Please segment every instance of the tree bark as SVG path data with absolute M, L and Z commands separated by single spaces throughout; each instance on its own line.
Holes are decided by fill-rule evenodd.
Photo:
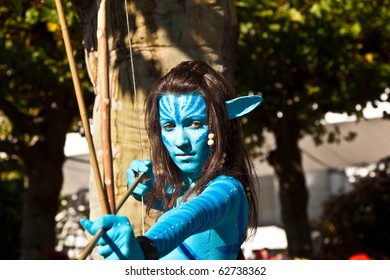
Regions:
M 61 96 L 62 100 L 57 99 L 57 106 L 48 110 L 45 120 L 45 125 L 41 127 L 43 133 L 40 138 L 36 143 L 30 143 L 31 146 L 23 146 L 20 155 L 23 159 L 25 167 L 26 176 L 28 181 L 23 196 L 23 218 L 21 232 L 21 252 L 20 259 L 32 260 L 51 259 L 56 258 L 55 247 L 56 238 L 55 233 L 55 217 L 58 211 L 58 200 L 63 181 L 62 167 L 65 160 L 64 150 L 63 149 L 67 132 L 72 118 L 70 114 L 67 114 L 66 100 L 69 91 L 65 88 L 63 92 L 57 91 L 58 96 Z
M 286 113 L 273 131 L 275 138 L 277 147 L 269 156 L 268 161 L 274 167 L 275 173 L 279 183 L 279 195 L 281 206 L 281 216 L 286 232 L 288 244 L 288 251 L 291 258 L 311 258 L 312 254 L 312 250 L 310 230 L 310 225 L 307 212 L 307 208 L 309 197 L 304 175 L 300 149 L 298 145 L 299 137 L 299 125 L 295 120 L 293 107 L 289 110 L 285 110 Z
M 29 166 L 26 174 L 29 178 L 28 187 L 25 191 L 23 197 L 23 220 L 21 232 L 21 259 L 34 260 L 51 259 L 55 257 L 54 249 L 56 240 L 55 237 L 55 216 L 58 210 L 58 199 L 62 184 L 62 168 L 63 160 L 59 159 L 48 158 L 43 153 L 36 157 L 33 166 Z M 44 152 L 44 148 L 40 151 Z
M 109 56 L 110 93 L 112 101 L 111 114 L 111 130 L 116 198 L 122 195 L 126 189 L 126 171 L 133 159 L 150 158 L 149 145 L 145 130 L 144 119 L 144 101 L 148 91 L 156 78 L 164 74 L 179 63 L 185 60 L 203 60 L 232 80 L 233 75 L 234 47 L 236 43 L 237 25 L 234 1 L 217 1 L 213 0 L 199 1 L 139 0 L 135 1 L 127 0 L 129 6 L 125 7 L 125 1 L 108 1 L 107 12 L 107 29 Z M 91 81 L 93 85 L 98 85 L 97 65 L 96 18 L 98 7 L 98 1 L 90 1 L 72 0 L 83 24 L 85 52 Z M 143 210 L 137 201 L 130 198 L 119 213 L 129 217 L 137 235 L 141 233 L 143 222 L 141 218 Z M 96 97 L 93 116 L 93 134 L 98 158 L 101 158 L 99 96 L 99 89 L 95 86 Z M 94 219 L 101 215 L 93 179 L 91 177 L 90 192 L 90 218 Z M 131 39 L 134 67 L 134 74 L 132 69 L 129 45 Z M 145 224 L 147 229 L 155 220 L 147 218 Z M 133 74 L 136 82 L 136 93 L 133 89 Z M 127 15 L 129 24 L 130 35 L 127 24 Z

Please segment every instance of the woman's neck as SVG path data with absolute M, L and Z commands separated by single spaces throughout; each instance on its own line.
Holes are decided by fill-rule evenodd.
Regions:
M 188 174 L 182 174 L 182 185 L 190 188 L 194 186 L 199 179 L 201 175 L 193 174 L 186 175 Z

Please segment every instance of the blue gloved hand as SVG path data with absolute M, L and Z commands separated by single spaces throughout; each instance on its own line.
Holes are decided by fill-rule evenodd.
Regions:
M 98 253 L 106 259 L 109 260 L 141 260 L 145 259 L 144 254 L 135 236 L 132 228 L 127 218 L 123 216 L 107 215 L 100 217 L 94 222 L 84 218 L 79 219 L 81 224 L 90 234 L 95 235 L 101 228 L 106 230 L 101 236 L 98 241 Z
M 135 180 L 135 176 L 134 172 L 137 173 L 144 172 L 148 178 L 148 179 L 143 181 L 137 185 L 132 194 L 135 198 L 139 199 L 140 197 L 144 196 L 147 191 L 152 187 L 154 179 L 154 174 L 152 168 L 152 161 L 150 160 L 134 160 L 129 167 L 126 172 L 128 184 L 129 187 Z

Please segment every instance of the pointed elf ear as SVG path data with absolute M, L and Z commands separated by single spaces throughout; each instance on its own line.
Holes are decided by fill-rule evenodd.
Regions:
M 237 118 L 249 113 L 250 112 L 258 106 L 262 101 L 262 96 L 257 95 L 254 95 L 250 96 L 244 96 L 240 97 L 230 100 L 226 101 L 226 105 L 228 114 L 228 119 L 232 119 Z

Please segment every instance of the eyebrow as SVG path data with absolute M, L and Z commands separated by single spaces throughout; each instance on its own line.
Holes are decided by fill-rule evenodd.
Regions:
M 190 115 L 186 115 L 183 119 L 182 117 L 182 121 L 190 120 L 201 121 L 206 121 L 207 117 L 206 114 L 194 114 Z M 176 119 L 171 117 L 165 116 L 167 117 L 160 117 L 160 120 L 159 118 L 160 123 L 163 122 L 167 121 L 176 120 Z

